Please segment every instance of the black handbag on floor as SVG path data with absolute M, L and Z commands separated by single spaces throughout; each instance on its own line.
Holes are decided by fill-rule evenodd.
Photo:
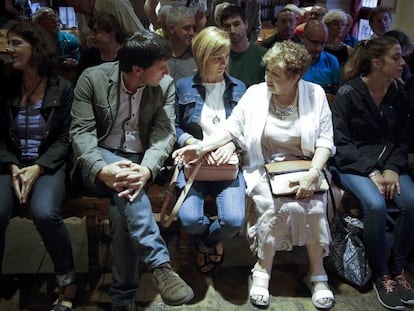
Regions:
M 344 219 L 337 210 L 331 187 L 329 189 L 332 202 L 333 214 L 334 212 L 333 218 L 330 222 L 330 227 L 332 239 L 330 246 L 330 254 L 324 260 L 325 266 L 328 270 L 333 272 L 340 276 L 347 282 L 358 287 L 362 287 L 370 281 L 372 273 L 366 254 L 365 247 L 362 241 L 358 235 L 363 229 L 363 223 L 357 219 L 349 217 Z

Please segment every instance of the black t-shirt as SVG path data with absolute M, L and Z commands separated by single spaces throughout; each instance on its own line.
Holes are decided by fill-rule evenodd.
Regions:
M 98 48 L 92 47 L 90 48 L 82 51 L 80 60 L 79 61 L 78 66 L 78 70 L 76 80 L 78 79 L 82 72 L 86 69 L 90 67 L 99 65 L 108 61 L 102 60 L 100 56 L 100 52 Z M 112 61 L 117 61 L 119 57 L 117 57 Z

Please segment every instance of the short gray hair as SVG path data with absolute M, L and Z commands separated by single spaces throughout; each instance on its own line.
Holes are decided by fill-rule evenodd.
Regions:
M 39 23 L 39 21 L 43 16 L 45 14 L 51 12 L 55 13 L 55 12 L 52 8 L 44 6 L 45 7 L 42 7 L 35 12 L 32 17 L 32 21 L 35 23 Z
M 339 9 L 331 9 L 324 15 L 323 20 L 323 22 L 326 24 L 331 22 L 335 20 L 340 20 L 346 23 L 347 21 L 346 13 L 343 10 Z
M 168 11 L 166 15 L 166 23 L 167 25 L 171 24 L 173 25 L 177 25 L 181 17 L 185 17 L 194 18 L 194 15 L 191 9 L 187 7 L 184 7 L 172 6 Z

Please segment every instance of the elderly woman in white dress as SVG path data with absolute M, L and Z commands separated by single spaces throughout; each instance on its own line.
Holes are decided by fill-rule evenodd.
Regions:
M 327 195 L 314 193 L 321 171 L 335 151 L 330 108 L 323 90 L 320 86 L 300 79 L 310 63 L 310 57 L 305 48 L 290 41 L 275 44 L 266 54 L 263 59 L 266 66 L 266 82 L 250 87 L 234 109 L 231 115 L 222 125 L 222 129 L 199 144 L 184 147 L 174 152 L 173 156 L 177 162 L 187 163 L 224 144 L 232 139 L 236 139 L 245 152 L 244 156 L 243 171 L 247 187 L 247 195 L 253 199 L 256 211 L 256 220 L 249 225 L 248 231 L 252 250 L 258 258 L 252 272 L 253 283 L 250 292 L 250 300 L 255 306 L 264 307 L 269 306 L 269 283 L 275 252 L 282 250 L 291 250 L 293 246 L 306 246 L 309 257 L 309 269 L 308 284 L 312 293 L 312 301 L 317 308 L 332 308 L 334 297 L 328 286 L 326 273 L 323 266 L 323 257 L 327 255 L 330 238 L 329 226 L 326 216 Z M 296 194 L 292 197 L 273 197 L 264 168 L 265 161 L 273 154 L 282 152 L 307 156 L 312 159 L 312 166 L 305 178 L 296 181 Z M 217 153 L 216 162 L 225 161 L 225 155 Z

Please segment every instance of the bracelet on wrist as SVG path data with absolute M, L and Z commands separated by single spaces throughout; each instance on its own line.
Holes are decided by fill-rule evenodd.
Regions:
M 368 176 L 370 177 L 370 178 L 375 176 L 381 174 L 381 171 L 377 170 L 372 171 Z
M 321 177 L 322 172 L 321 169 L 314 167 L 309 168 L 315 170 L 316 170 L 316 171 L 319 177 L 320 175 Z

